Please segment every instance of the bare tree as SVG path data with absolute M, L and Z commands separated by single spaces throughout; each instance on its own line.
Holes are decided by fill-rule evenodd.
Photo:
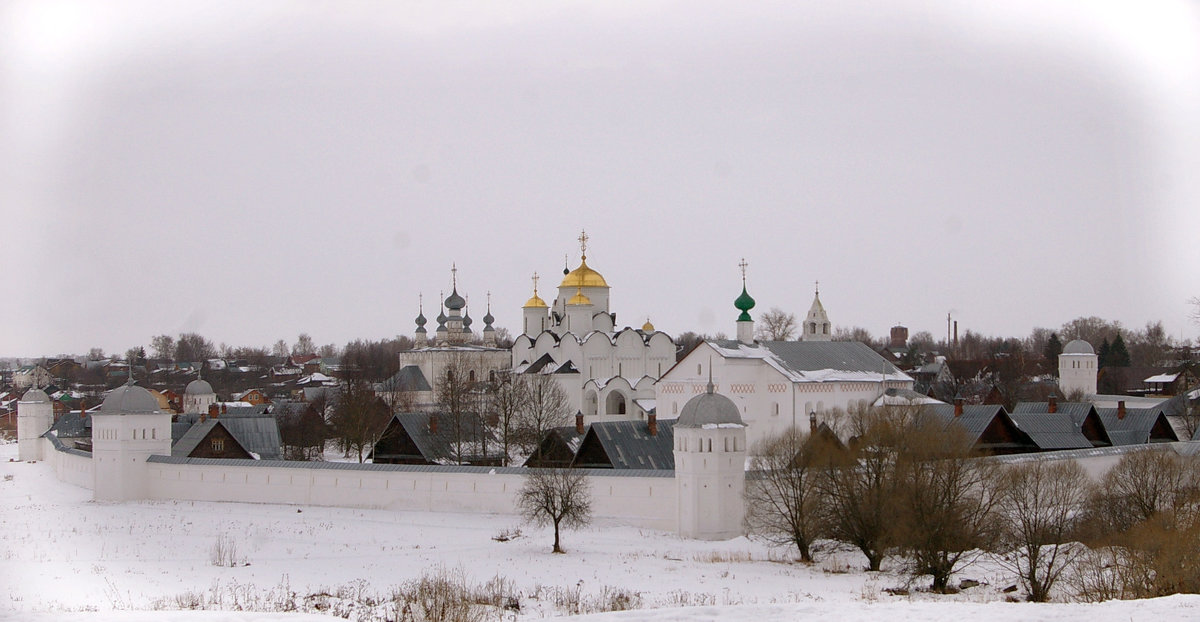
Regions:
M 202 361 L 215 357 L 216 351 L 211 341 L 196 333 L 182 333 L 175 342 L 175 361 Z
M 553 553 L 565 553 L 560 544 L 560 528 L 572 528 L 586 526 L 591 521 L 591 501 L 590 486 L 583 471 L 570 469 L 544 469 L 536 468 L 530 470 L 518 495 L 517 508 L 524 518 L 539 525 L 553 524 L 554 530 Z
M 1126 532 L 1136 525 L 1160 515 L 1178 515 L 1200 503 L 1200 469 L 1196 459 L 1184 457 L 1166 449 L 1148 449 L 1127 454 L 1102 477 L 1091 503 L 1093 517 L 1099 522 L 1098 533 L 1116 535 Z
M 152 337 L 151 342 L 151 346 L 154 353 L 154 358 L 161 359 L 170 360 L 175 352 L 175 341 L 172 336 L 163 334 Z
M 897 485 L 899 505 L 897 543 L 909 556 L 913 575 L 932 575 L 932 591 L 945 592 L 950 575 L 976 551 L 994 543 L 998 533 L 994 510 L 999 497 L 995 480 L 997 471 L 993 463 L 979 460 L 963 429 L 958 426 L 947 427 L 935 418 L 917 417 L 902 431 L 897 446 Z
M 824 499 L 819 488 L 820 468 L 819 444 L 793 427 L 757 443 L 752 453 L 751 476 L 747 478 L 745 489 L 745 524 L 750 534 L 774 544 L 792 544 L 796 546 L 803 562 L 813 562 L 811 547 L 816 539 L 824 535 Z
M 306 333 L 300 333 L 295 344 L 293 344 L 292 350 L 292 354 L 297 355 L 312 354 L 316 354 L 316 347 L 312 338 Z
M 290 352 L 287 344 L 283 339 L 279 339 L 272 347 L 271 352 L 272 355 L 280 358 L 286 358 Z
M 391 413 L 384 402 L 375 396 L 369 385 L 360 377 L 351 372 L 344 378 L 339 386 L 339 391 L 334 401 L 331 418 L 333 428 L 344 451 L 357 453 L 358 461 L 362 463 L 366 454 L 375 444 L 391 418 Z
M 1001 495 L 998 510 L 1002 528 L 1002 545 L 1013 555 L 1000 558 L 1000 563 L 1016 573 L 1027 591 L 1029 601 L 1046 602 L 1054 586 L 1084 549 L 1075 539 L 1079 519 L 1089 497 L 1092 482 L 1076 461 L 1035 462 L 1007 466 L 1000 479 Z
M 895 535 L 895 518 L 897 497 L 896 464 L 894 448 L 896 436 L 911 417 L 909 410 L 895 407 L 852 409 L 842 417 L 848 435 L 852 437 L 852 451 L 847 457 L 848 464 L 832 460 L 824 462 L 820 488 L 827 501 L 829 534 L 832 538 L 855 546 L 867 557 L 869 571 L 878 571 L 884 558 L 893 547 Z
M 768 341 L 786 341 L 794 338 L 798 326 L 796 316 L 777 307 L 772 307 L 770 310 L 760 316 L 756 329 L 756 336 L 759 340 Z
M 1188 304 L 1192 306 L 1192 311 L 1188 314 L 1191 320 L 1198 325 L 1200 325 L 1200 296 L 1189 298 Z
M 525 409 L 529 396 L 528 376 L 518 374 L 505 378 L 491 387 L 491 403 L 496 419 L 496 426 L 503 454 L 503 465 L 508 466 L 514 450 L 520 445 L 518 441 L 520 437 L 518 426 L 521 412 Z
M 473 442 L 481 439 L 470 438 L 472 434 L 482 433 L 483 426 L 469 422 L 468 418 L 479 416 L 476 382 L 474 378 L 474 370 L 467 354 L 454 353 L 447 362 L 442 377 L 438 379 L 435 389 L 438 405 L 449 416 L 453 439 L 450 449 L 452 458 L 456 464 L 463 464 Z
M 569 401 L 566 394 L 558 383 L 552 376 L 544 374 L 528 375 L 524 407 L 519 410 L 517 423 L 518 436 L 524 449 L 530 453 L 536 453 L 536 460 L 541 461 L 541 439 L 553 428 L 565 426 L 569 423 Z

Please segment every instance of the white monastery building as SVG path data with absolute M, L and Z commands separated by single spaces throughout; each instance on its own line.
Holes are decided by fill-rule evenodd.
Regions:
M 452 267 L 452 293 L 442 301 L 443 308 L 439 312 L 434 338 L 431 343 L 426 327 L 427 321 L 421 308 L 416 318 L 415 345 L 413 349 L 399 353 L 400 373 L 379 390 L 400 393 L 409 393 L 415 397 L 415 408 L 433 408 L 439 383 L 446 377 L 448 371 L 456 369 L 466 374 L 468 382 L 491 380 L 509 367 L 509 351 L 496 347 L 494 319 L 490 311 L 490 295 L 487 311 L 483 318 L 482 345 L 474 342 L 473 321 L 467 309 L 467 300 L 457 292 L 457 265 Z
M 819 298 L 815 298 L 806 322 L 803 341 L 755 341 L 754 322 L 749 312 L 756 304 L 746 289 L 743 261 L 743 290 L 734 303 L 739 312 L 735 340 L 708 340 L 700 344 L 663 375 L 656 386 L 657 416 L 662 419 L 681 417 L 682 407 L 694 396 L 705 392 L 710 378 L 717 379 L 716 391 L 730 398 L 740 412 L 751 444 L 793 426 L 805 424 L 812 414 L 823 415 L 833 410 L 866 407 L 881 397 L 887 389 L 912 389 L 914 380 L 863 343 L 830 341 L 832 328 Z
M 577 268 L 565 274 L 552 305 L 547 303 L 539 296 L 535 272 L 533 294 L 523 307 L 522 330 L 511 349 L 511 366 L 514 373 L 551 374 L 566 391 L 572 410 L 582 413 L 585 422 L 643 419 L 655 408 L 655 384 L 659 377 L 675 363 L 675 342 L 665 333 L 659 331 L 648 321 L 639 328 L 617 328 L 616 314 L 610 311 L 610 287 L 602 275 L 586 264 L 587 234 L 581 233 L 581 262 Z

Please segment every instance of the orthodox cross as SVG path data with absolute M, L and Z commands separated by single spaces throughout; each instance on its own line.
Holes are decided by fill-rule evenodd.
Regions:
M 534 294 L 536 295 L 538 290 L 538 286 L 539 276 L 536 270 L 533 274 L 532 278 Z
M 452 284 L 456 292 L 456 274 L 457 272 L 456 263 L 452 263 Z
M 817 281 L 814 281 L 815 290 L 815 294 L 819 296 L 819 280 L 815 280 Z
M 737 266 L 741 269 L 743 284 L 745 284 L 746 276 L 746 269 L 748 266 L 748 264 L 743 257 Z
M 586 253 L 588 237 L 585 230 L 582 230 L 580 235 L 578 239 L 580 243 L 581 251 L 581 256 L 586 257 Z

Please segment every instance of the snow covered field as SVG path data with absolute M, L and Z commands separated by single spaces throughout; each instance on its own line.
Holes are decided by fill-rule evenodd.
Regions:
M 897 572 L 865 573 L 860 556 L 846 552 L 824 552 L 813 567 L 789 562 L 790 551 L 776 551 L 745 538 L 715 543 L 684 540 L 668 533 L 603 524 L 564 534 L 565 555 L 550 554 L 550 532 L 523 524 L 519 517 L 396 512 L 268 505 L 171 502 L 112 504 L 92 502 L 90 491 L 57 482 L 47 465 L 15 462 L 16 444 L 0 445 L 0 618 L 19 620 L 327 620 L 328 616 L 312 613 L 257 613 L 241 611 L 153 611 L 215 602 L 227 610 L 250 606 L 277 608 L 284 602 L 322 603 L 328 613 L 387 616 L 387 607 L 355 608 L 354 603 L 385 602 L 397 587 L 440 573 L 515 599 L 521 610 L 504 612 L 505 619 L 525 620 L 606 609 L 615 602 L 640 609 L 583 616 L 587 620 L 753 620 L 838 618 L 839 622 L 866 620 L 1052 620 L 1056 622 L 1153 619 L 1159 622 L 1200 619 L 1200 595 L 1089 605 L 1007 603 L 1001 589 L 1014 582 L 1000 570 L 983 564 L 966 569 L 961 576 L 983 582 L 950 597 L 915 592 L 896 597 L 883 590 L 908 586 L 905 577 Z M 223 535 L 241 566 L 213 566 L 213 547 Z M 500 542 L 497 536 L 518 531 L 521 536 Z

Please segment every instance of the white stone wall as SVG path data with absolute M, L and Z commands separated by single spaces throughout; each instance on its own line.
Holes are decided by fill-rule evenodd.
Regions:
M 93 460 L 90 456 L 66 450 L 57 450 L 49 439 L 42 437 L 43 450 L 46 462 L 52 465 L 58 480 L 87 489 L 94 489 L 95 479 L 93 468 Z
M 265 464 L 234 466 L 201 460 L 188 463 L 151 461 L 146 465 L 149 498 L 165 500 L 223 501 L 292 504 L 416 511 L 459 512 L 491 514 L 514 514 L 517 493 L 523 482 L 523 475 L 486 468 L 436 471 L 426 469 L 386 470 L 375 464 L 353 469 L 274 467 Z M 595 475 L 590 477 L 593 501 L 593 517 L 629 525 L 668 530 L 675 528 L 676 486 L 674 477 L 649 476 Z

